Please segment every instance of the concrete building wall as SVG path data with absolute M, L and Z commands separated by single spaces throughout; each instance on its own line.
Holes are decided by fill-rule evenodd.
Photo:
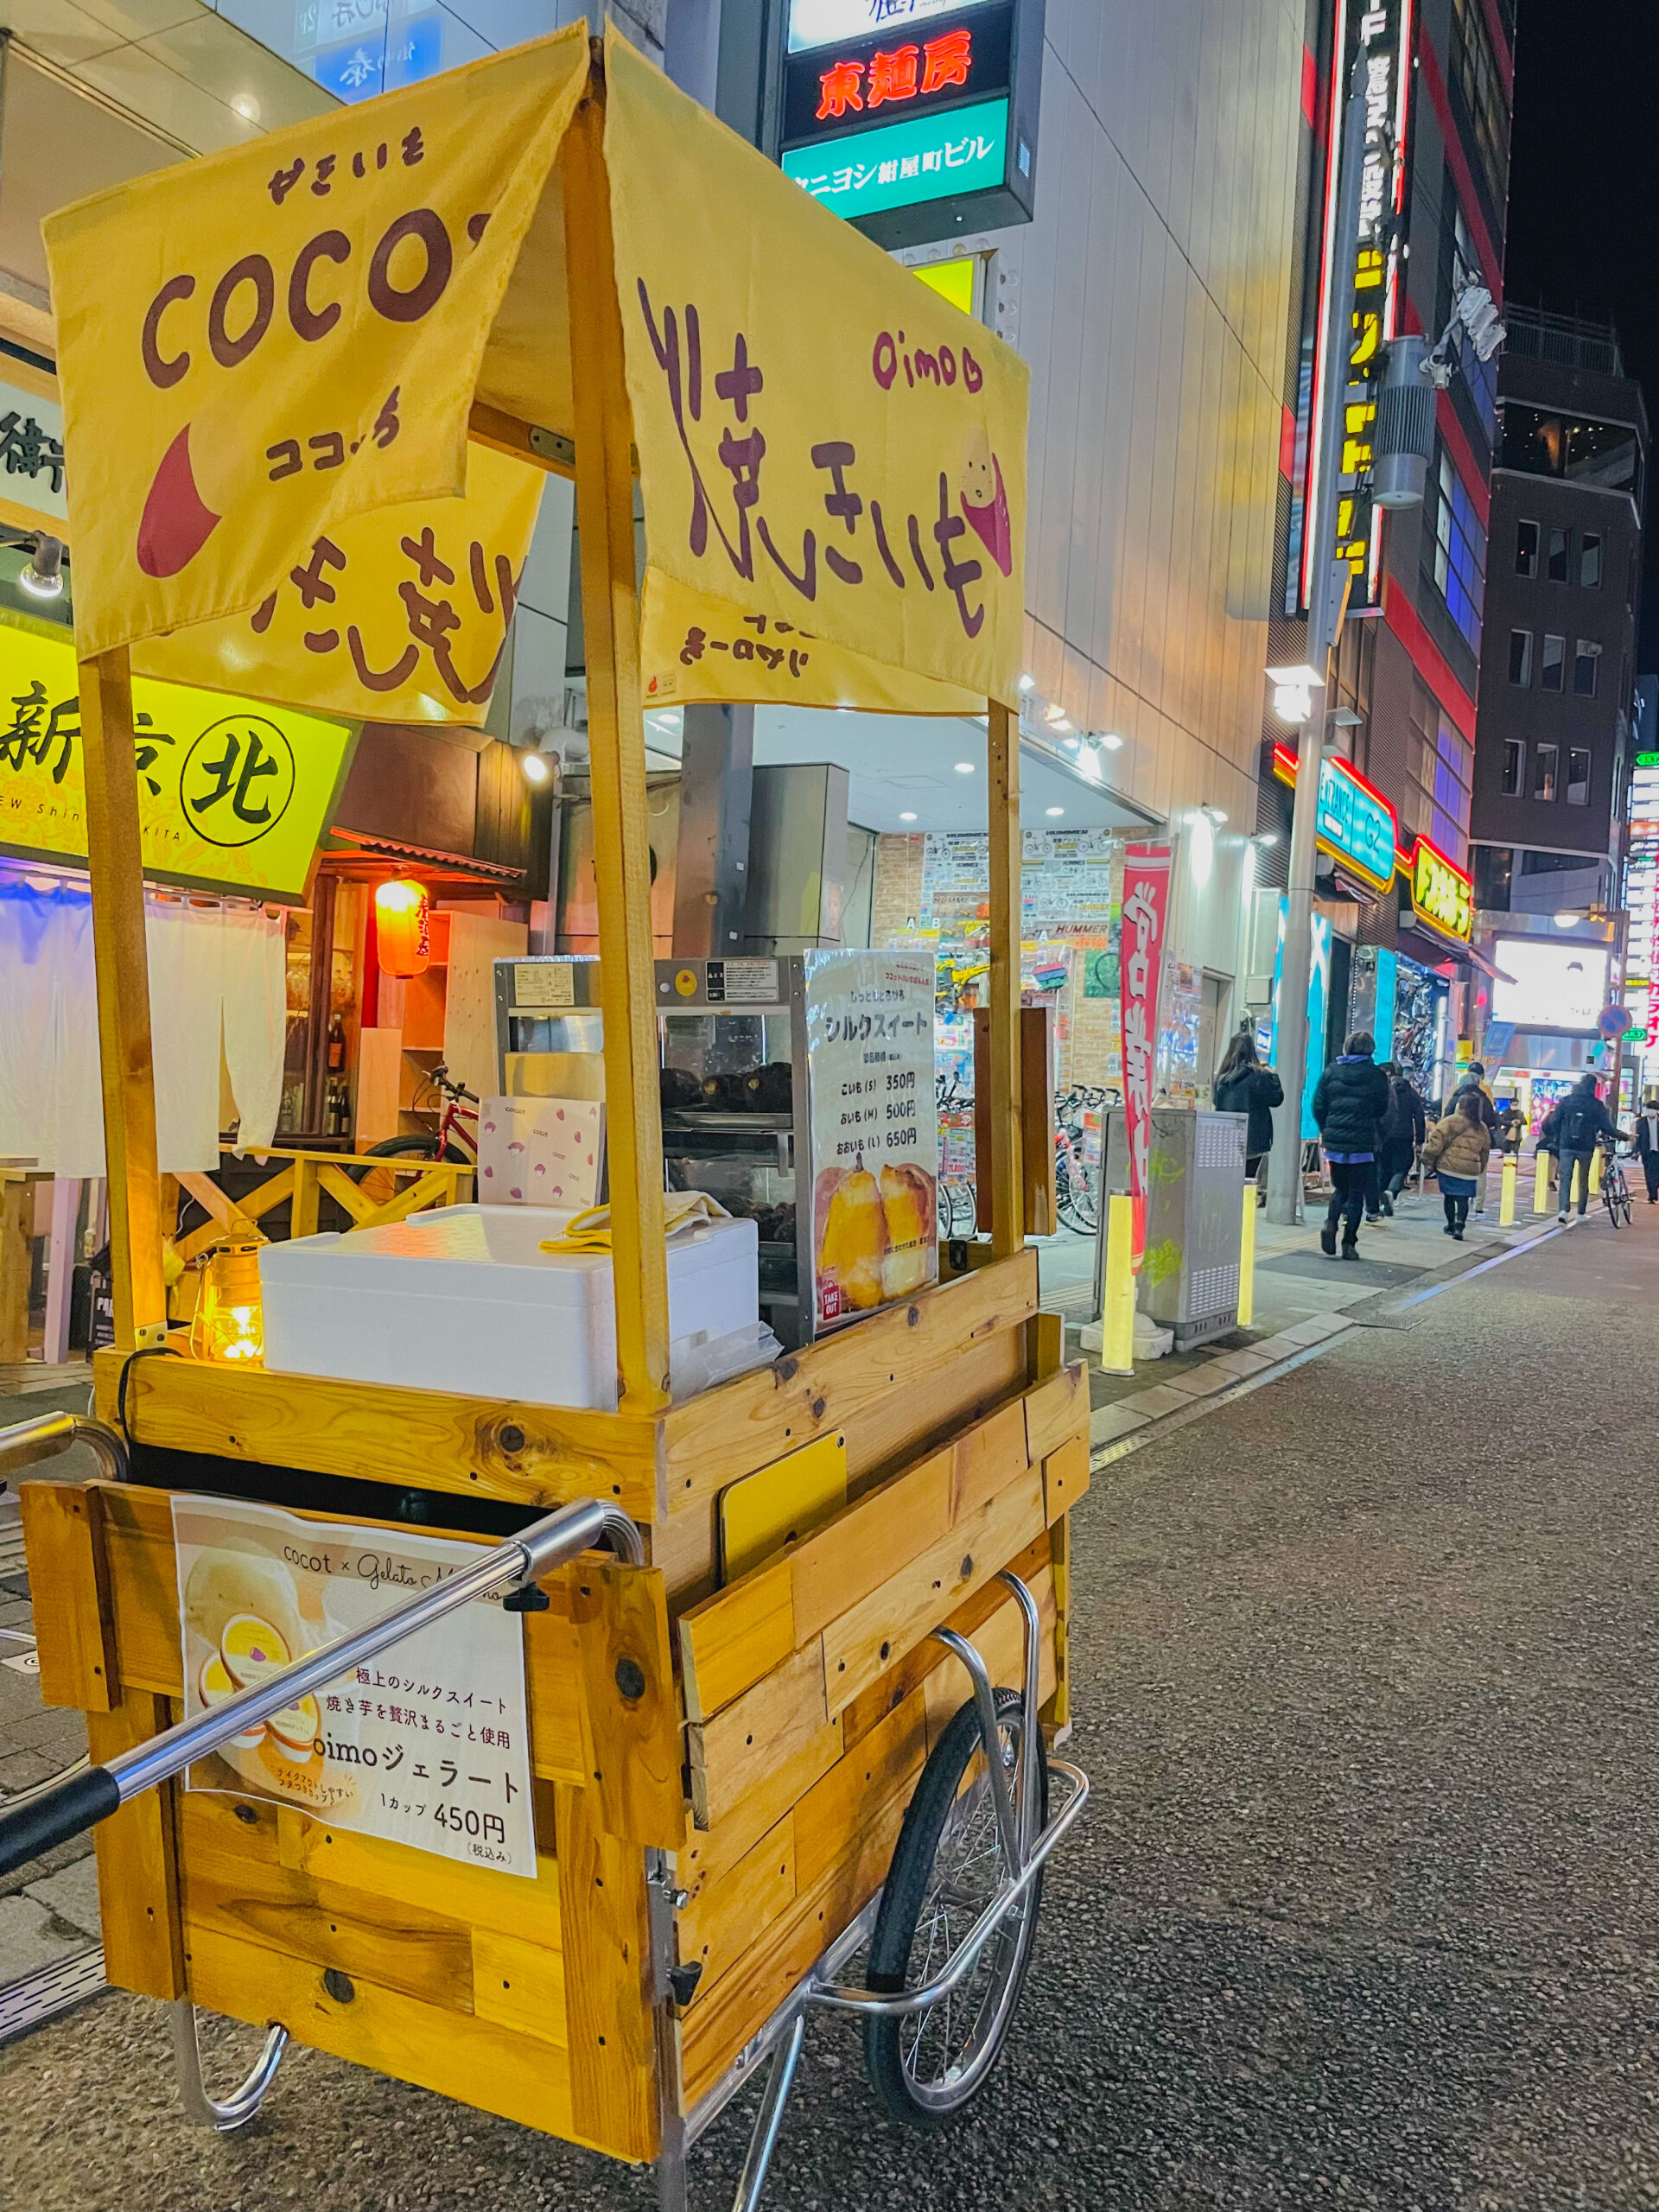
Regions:
M 1267 645 L 1297 175 L 1303 49 L 1301 9 L 1281 0 L 1175 0 L 1151 10 L 1119 0 L 1048 0 L 1035 221 L 994 236 L 1000 322 L 1032 365 L 1031 501 L 1027 543 L 1028 664 L 1039 695 L 1060 705 L 1078 730 L 1119 732 L 1126 744 L 1110 760 L 1110 779 L 1123 793 L 1166 817 L 1207 802 L 1243 822 L 1250 808 Z

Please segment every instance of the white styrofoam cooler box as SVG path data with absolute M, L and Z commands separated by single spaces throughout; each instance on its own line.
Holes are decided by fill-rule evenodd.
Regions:
M 617 1405 L 613 1274 L 610 1254 L 543 1254 L 538 1243 L 563 1231 L 569 1212 L 528 1206 L 462 1205 L 429 1211 L 384 1227 L 265 1245 L 260 1251 L 266 1370 L 547 1404 L 611 1409 Z M 714 1339 L 758 1323 L 758 1246 L 753 1220 L 718 1220 L 667 1247 L 671 1357 L 690 1339 Z

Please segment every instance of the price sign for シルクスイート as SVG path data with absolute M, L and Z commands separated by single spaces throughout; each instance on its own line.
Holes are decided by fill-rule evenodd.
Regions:
M 258 1797 L 312 1814 L 332 1826 L 411 1846 L 453 1859 L 533 1878 L 536 1872 L 522 1620 L 494 1599 L 480 1599 L 237 1736 L 189 1770 L 189 1789 Z M 480 1547 L 452 1540 L 386 1532 L 302 1518 L 256 1503 L 177 1493 L 172 1500 L 187 1718 L 200 1714 L 335 1638 L 366 1625 L 478 1560 Z
M 914 1293 L 937 1276 L 938 1117 L 935 1109 L 933 1045 L 935 963 L 932 957 L 876 950 L 806 954 L 805 996 L 813 1177 L 810 1243 L 815 1311 L 819 1326 L 834 1325 Z

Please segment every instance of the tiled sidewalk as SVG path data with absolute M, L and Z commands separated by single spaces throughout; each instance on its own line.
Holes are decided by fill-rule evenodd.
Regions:
M 1328 1258 L 1319 1245 L 1323 1214 L 1310 1200 L 1307 1219 L 1294 1228 L 1276 1227 L 1257 1214 L 1253 1325 L 1191 1351 L 1139 1363 L 1133 1376 L 1108 1375 L 1089 1358 L 1092 1442 L 1098 1450 L 1274 1366 L 1356 1323 L 1356 1310 L 1387 1303 L 1432 1280 L 1460 1274 L 1506 1249 L 1533 1242 L 1555 1230 L 1554 1213 L 1537 1217 L 1530 1211 L 1530 1163 L 1522 1165 L 1514 1227 L 1499 1227 L 1499 1181 L 1493 1176 L 1487 1215 L 1471 1218 L 1462 1243 L 1446 1238 L 1439 1196 L 1407 1192 L 1391 1221 L 1361 1227 L 1358 1262 Z M 1079 1356 L 1077 1332 L 1092 1308 L 1093 1244 L 1088 1240 L 1062 1235 L 1039 1244 L 1043 1304 L 1066 1318 L 1068 1354 Z

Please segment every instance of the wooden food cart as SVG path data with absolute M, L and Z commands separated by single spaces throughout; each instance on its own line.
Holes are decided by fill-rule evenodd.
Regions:
M 101 1447 L 131 1478 L 23 1491 L 44 1695 L 84 1711 L 104 1798 L 92 1796 L 109 1979 L 174 2005 L 188 2103 L 219 2127 L 251 2116 L 288 2037 L 627 2161 L 658 2160 L 664 2202 L 683 2202 L 685 2148 L 769 2051 L 777 2054 L 741 2201 L 758 2196 L 809 2005 L 863 2011 L 879 2088 L 907 2117 L 947 2118 L 995 2060 L 1028 1958 L 1043 1858 L 1083 1802 L 1084 1778 L 1039 1745 L 1067 1724 L 1068 1514 L 1088 1484 L 1088 1399 L 1023 1240 L 1018 1052 L 1018 729 L 1025 384 L 1014 357 L 824 212 L 609 35 L 602 47 L 578 29 L 72 209 L 48 226 L 75 478 L 77 611 L 113 1235 L 117 1344 L 97 1362 Z M 614 1412 L 394 1389 L 194 1357 L 165 1321 L 128 658 L 142 636 L 246 610 L 346 512 L 460 488 L 467 436 L 575 479 L 588 673 L 620 1394 Z M 992 1236 L 969 1268 L 698 1397 L 672 1400 L 641 714 L 647 690 L 986 715 L 991 833 Z M 215 1491 L 380 1531 L 405 1520 L 471 1539 L 523 1620 L 537 1857 L 533 1880 L 442 1858 L 263 1798 L 184 1788 L 156 1746 L 185 1698 L 173 1507 Z M 848 1503 L 723 1585 L 715 1530 L 728 1486 L 828 1437 L 844 1441 Z M 972 1810 L 995 1847 L 981 1919 L 912 1959 L 911 1935 L 938 1886 L 933 1859 Z M 272 2028 L 262 2065 L 229 2100 L 207 2098 L 195 2059 L 194 2005 Z M 122 269 L 133 260 L 147 383 L 113 441 L 128 296 L 90 298 L 91 271 Z M 980 1990 L 963 2047 L 927 2078 L 917 2054 L 949 1979 Z M 975 493 L 974 537 L 928 442 L 932 421 Z M 65 1443 L 61 1416 L 0 1443 L 14 1462 Z M 868 1989 L 835 1981 L 874 1927 Z M 289 472 L 283 440 L 321 441 L 316 470 Z M 635 480 L 649 543 L 643 601 L 636 582 Z M 274 372 L 255 391 L 235 378 L 264 343 Z M 817 596 L 801 626 L 787 617 L 817 558 Z M 715 493 L 716 438 L 741 494 Z M 166 449 L 152 487 L 124 482 Z

